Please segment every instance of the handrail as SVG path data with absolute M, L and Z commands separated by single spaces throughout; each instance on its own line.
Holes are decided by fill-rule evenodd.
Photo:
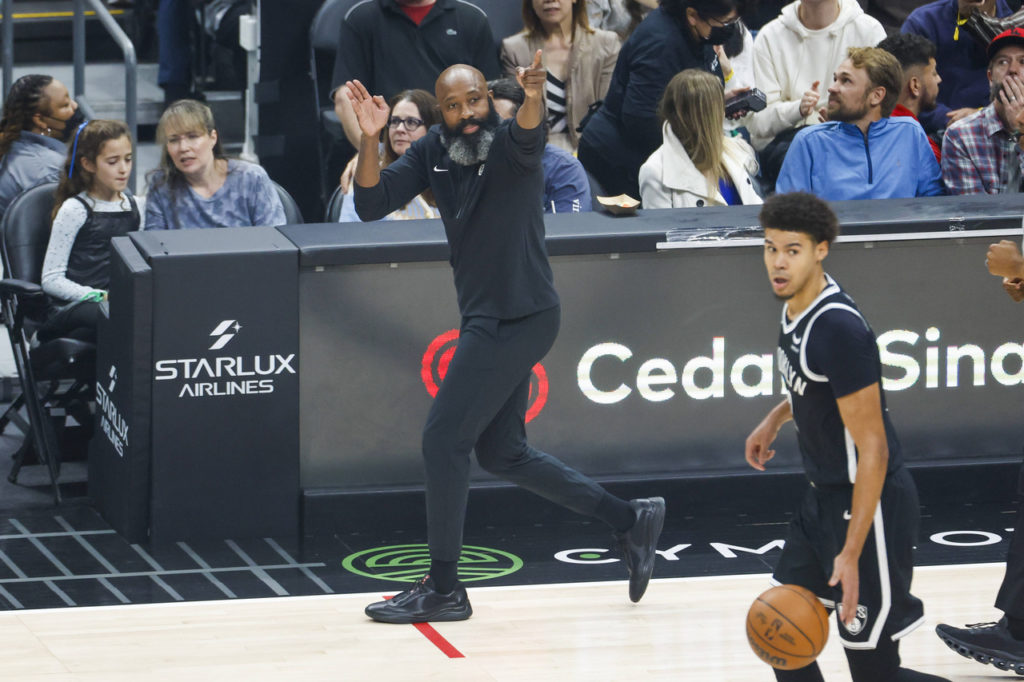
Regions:
M 3 0 L 2 5 L 2 9 L 3 17 L 2 22 L 3 62 L 3 92 L 0 96 L 0 102 L 4 99 L 9 91 L 13 83 L 14 41 L 13 25 L 14 27 L 13 8 L 13 0 Z
M 75 97 L 81 106 L 85 98 L 85 4 L 90 5 L 99 21 L 121 49 L 124 55 L 125 71 L 125 121 L 130 132 L 134 143 L 138 143 L 137 126 L 137 62 L 136 53 L 133 43 L 117 23 L 101 0 L 74 0 L 73 32 L 74 88 Z M 136 164 L 133 164 L 129 180 L 129 187 L 134 192 L 136 188 Z M 12 0 L 3 0 L 5 7 Z M 7 20 L 5 9 L 5 25 Z

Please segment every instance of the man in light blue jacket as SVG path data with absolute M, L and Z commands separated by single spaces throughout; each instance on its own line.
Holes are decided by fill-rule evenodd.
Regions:
M 803 129 L 796 136 L 785 158 L 776 187 L 777 192 L 808 191 L 828 200 L 902 198 L 945 194 L 940 169 L 921 124 L 909 118 L 889 118 L 898 98 L 902 85 L 902 73 L 898 61 L 883 49 L 869 48 L 850 48 L 847 59 L 839 66 L 829 93 L 827 112 L 830 121 Z

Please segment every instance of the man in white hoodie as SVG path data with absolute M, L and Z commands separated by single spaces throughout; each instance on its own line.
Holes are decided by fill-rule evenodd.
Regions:
M 754 84 L 767 96 L 767 107 L 746 120 L 753 146 L 761 153 L 761 167 L 765 190 L 772 190 L 789 144 L 798 129 L 823 120 L 818 111 L 819 96 L 832 84 L 833 73 L 846 58 L 848 48 L 874 46 L 887 36 L 878 20 L 864 13 L 856 0 L 798 0 L 784 7 L 779 17 L 766 24 L 758 34 L 754 43 Z

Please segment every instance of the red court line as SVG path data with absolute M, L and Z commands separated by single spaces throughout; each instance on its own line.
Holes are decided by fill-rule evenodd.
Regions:
M 462 658 L 466 657 L 441 635 L 428 623 L 413 623 L 414 627 L 447 656 L 450 658 Z
M 414 627 L 447 656 L 450 658 L 464 658 L 465 656 L 449 642 L 428 623 L 413 623 Z M 385 595 L 382 597 L 386 600 L 391 599 L 394 595 Z

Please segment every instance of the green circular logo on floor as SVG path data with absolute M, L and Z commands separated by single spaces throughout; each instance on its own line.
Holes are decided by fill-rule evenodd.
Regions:
M 410 544 L 373 548 L 348 555 L 341 565 L 347 570 L 358 575 L 392 581 L 415 582 L 429 571 L 430 561 L 428 546 L 424 544 Z M 463 546 L 458 565 L 458 578 L 465 583 L 502 577 L 518 571 L 523 565 L 522 559 L 510 553 L 490 548 L 474 546 Z

